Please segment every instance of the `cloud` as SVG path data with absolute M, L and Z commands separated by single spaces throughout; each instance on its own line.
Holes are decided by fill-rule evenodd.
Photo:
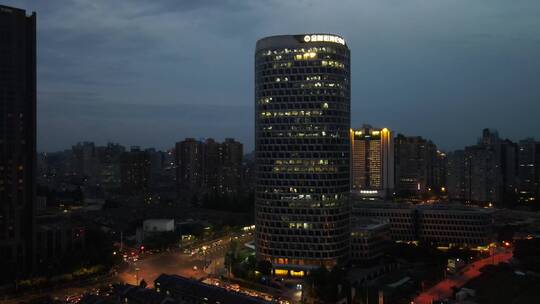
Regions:
M 253 53 L 256 40 L 267 35 L 310 32 L 337 32 L 345 37 L 352 52 L 352 126 L 365 122 L 391 127 L 402 133 L 429 137 L 445 149 L 458 148 L 474 142 L 482 127 L 497 127 L 502 135 L 514 138 L 540 135 L 540 126 L 533 114 L 540 112 L 540 42 L 540 2 L 536 0 L 511 1 L 503 0 L 415 0 L 405 1 L 391 0 L 296 1 L 274 0 L 199 0 L 121 1 L 91 0 L 5 1 L 7 5 L 38 11 L 38 80 L 40 149 L 61 149 L 80 139 L 99 137 L 95 134 L 96 126 L 102 134 L 109 132 L 119 141 L 133 144 L 154 142 L 158 147 L 168 147 L 183 136 L 202 137 L 213 131 L 217 137 L 243 137 L 247 151 L 253 147 L 252 112 L 240 110 L 253 107 Z M 224 120 L 224 127 L 212 111 L 205 111 L 207 105 L 237 119 Z M 145 126 L 153 121 L 161 126 L 159 136 L 150 133 Z M 83 120 L 86 127 L 75 130 L 78 120 Z M 55 110 L 62 114 L 68 106 L 70 116 L 55 115 Z M 214 127 L 208 129 L 200 124 L 205 121 Z M 171 116 L 182 117 L 176 122 Z M 233 121 L 243 127 L 230 125 Z

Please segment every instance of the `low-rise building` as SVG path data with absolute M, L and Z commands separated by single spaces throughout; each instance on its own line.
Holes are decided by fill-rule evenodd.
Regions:
M 216 286 L 206 284 L 199 281 L 186 278 L 176 275 L 161 274 L 155 281 L 154 285 L 157 292 L 166 294 L 176 300 L 194 304 L 202 303 L 215 304 L 235 304 L 239 303 L 246 304 L 267 304 L 269 302 L 262 299 L 251 297 L 247 295 L 232 291 Z
M 390 238 L 395 241 L 421 241 L 439 245 L 473 247 L 489 245 L 494 240 L 493 223 L 493 214 L 492 209 L 471 207 L 458 204 L 418 205 L 383 202 L 355 202 L 353 206 L 353 216 L 358 217 L 367 217 L 390 222 Z
M 53 216 L 42 216 L 37 219 L 36 240 L 36 259 L 38 269 L 45 269 L 49 264 L 63 259 L 62 258 L 67 254 L 76 250 L 82 250 L 85 246 L 85 227 L 76 223 L 65 217 L 51 215 Z
M 352 220 L 351 231 L 351 258 L 353 262 L 359 263 L 373 261 L 383 256 L 391 240 L 390 237 L 390 224 L 387 222 L 364 218 L 356 218 Z
M 145 234 L 149 233 L 160 232 L 174 232 L 175 228 L 175 226 L 174 219 L 148 219 L 143 222 L 143 231 Z

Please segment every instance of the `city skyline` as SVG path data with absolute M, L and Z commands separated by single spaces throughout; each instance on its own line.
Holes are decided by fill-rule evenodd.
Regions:
M 3 4 L 40 12 L 38 36 L 38 150 L 47 152 L 65 149 L 77 141 L 121 142 L 127 145 L 154 146 L 161 149 L 171 147 L 178 139 L 189 137 L 239 138 L 250 152 L 253 147 L 252 95 L 253 83 L 250 78 L 253 62 L 247 59 L 253 50 L 252 41 L 272 34 L 311 32 L 339 32 L 353 49 L 356 60 L 352 62 L 352 127 L 358 127 L 365 123 L 386 127 L 408 135 L 418 135 L 431 139 L 443 150 L 452 150 L 476 142 L 476 131 L 486 127 L 498 129 L 501 135 L 517 142 L 525 129 L 529 136 L 539 136 L 540 127 L 535 121 L 539 95 L 537 70 L 539 65 L 538 19 L 532 8 L 539 4 L 529 1 L 511 5 L 502 1 L 491 2 L 489 7 L 464 1 L 453 3 L 426 3 L 415 1 L 404 4 L 374 2 L 352 3 L 332 7 L 332 16 L 325 15 L 331 4 L 322 2 L 301 3 L 207 2 L 118 2 L 112 5 L 100 1 L 68 4 L 56 2 L 7 1 Z M 304 18 L 296 18 L 296 11 L 310 11 Z M 323 27 L 317 20 L 324 16 L 326 21 Z M 226 71 L 236 71 L 235 77 L 229 77 Z M 102 22 L 98 25 L 93 22 L 98 16 Z M 280 23 L 272 18 L 278 12 Z
M 540 303 L 540 188 L 540 142 L 532 137 L 537 135 L 538 92 L 536 66 L 536 28 L 520 5 L 507 7 L 497 0 L 488 6 L 463 4 L 410 0 L 419 6 L 411 10 L 410 3 L 344 3 L 228 0 L 191 2 L 186 0 L 130 1 L 80 0 L 63 3 L 55 0 L 46 3 L 25 1 L 12 6 L 0 5 L 0 270 L 0 297 L 8 303 L 37 303 L 78 304 L 109 303 L 319 304 L 326 303 Z M 487 43 L 470 26 L 510 36 L 496 36 Z M 462 44 L 461 33 L 474 38 L 474 43 Z M 502 38 L 508 41 L 491 49 L 484 48 Z M 243 104 L 248 95 L 251 107 Z

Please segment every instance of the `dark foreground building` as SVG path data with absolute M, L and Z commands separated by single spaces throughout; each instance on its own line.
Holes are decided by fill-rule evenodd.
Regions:
M 29 17 L 24 10 L 4 6 L 0 6 L 0 270 L 0 283 L 23 277 L 28 274 L 33 263 L 34 232 L 35 222 L 34 218 L 36 142 L 36 16 L 33 12 Z
M 199 303 L 218 304 L 235 304 L 239 303 L 248 304 L 268 304 L 269 302 L 262 299 L 255 298 L 219 287 L 207 284 L 194 280 L 175 275 L 162 274 L 154 282 L 155 288 L 158 293 L 166 294 L 168 296 L 181 303 L 197 304 Z
M 256 250 L 258 259 L 271 261 L 277 274 L 303 275 L 306 270 L 320 266 L 331 267 L 348 260 L 350 231 L 348 194 L 350 189 L 349 169 L 350 89 L 350 52 L 343 38 L 328 34 L 303 34 L 266 37 L 257 42 L 255 54 L 255 99 L 256 225 Z

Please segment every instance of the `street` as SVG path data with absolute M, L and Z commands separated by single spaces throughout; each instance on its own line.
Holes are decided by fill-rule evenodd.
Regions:
M 226 236 L 201 243 L 185 252 L 180 249 L 176 249 L 154 253 L 145 253 L 135 259 L 128 259 L 128 267 L 124 270 L 116 274 L 103 276 L 96 280 L 91 279 L 79 284 L 72 284 L 68 287 L 55 289 L 53 288 L 39 291 L 31 292 L 19 297 L 8 299 L 2 299 L 2 303 L 10 304 L 14 304 L 45 296 L 50 296 L 53 298 L 74 303 L 86 293 L 96 293 L 99 287 L 117 283 L 122 283 L 134 285 L 139 283 L 143 280 L 147 283 L 149 288 L 153 288 L 154 280 L 162 273 L 178 275 L 189 278 L 200 279 L 216 273 L 222 269 L 223 265 L 224 256 L 229 247 L 231 240 L 236 240 L 241 244 L 251 241 L 253 237 L 251 233 L 237 234 L 230 234 Z
M 458 274 L 450 276 L 445 279 L 426 291 L 417 296 L 412 303 L 419 304 L 430 304 L 435 300 L 445 299 L 452 296 L 452 287 L 461 287 L 467 283 L 470 280 L 480 275 L 482 273 L 478 269 L 490 264 L 498 264 L 502 262 L 508 262 L 512 257 L 512 251 L 508 249 L 504 250 L 504 251 L 496 253 L 492 256 L 479 260 L 468 265 Z
M 236 235 L 232 234 L 200 244 L 186 253 L 179 249 L 175 250 L 162 252 L 142 257 L 135 262 L 130 262 L 129 268 L 117 275 L 117 282 L 135 285 L 139 283 L 143 280 L 148 284 L 148 287 L 153 287 L 154 280 L 162 273 L 179 275 L 184 277 L 198 279 L 205 277 L 209 274 L 214 273 L 223 265 L 223 258 L 232 240 L 236 240 L 243 244 L 248 241 L 252 240 L 252 235 L 247 233 L 240 235 Z

